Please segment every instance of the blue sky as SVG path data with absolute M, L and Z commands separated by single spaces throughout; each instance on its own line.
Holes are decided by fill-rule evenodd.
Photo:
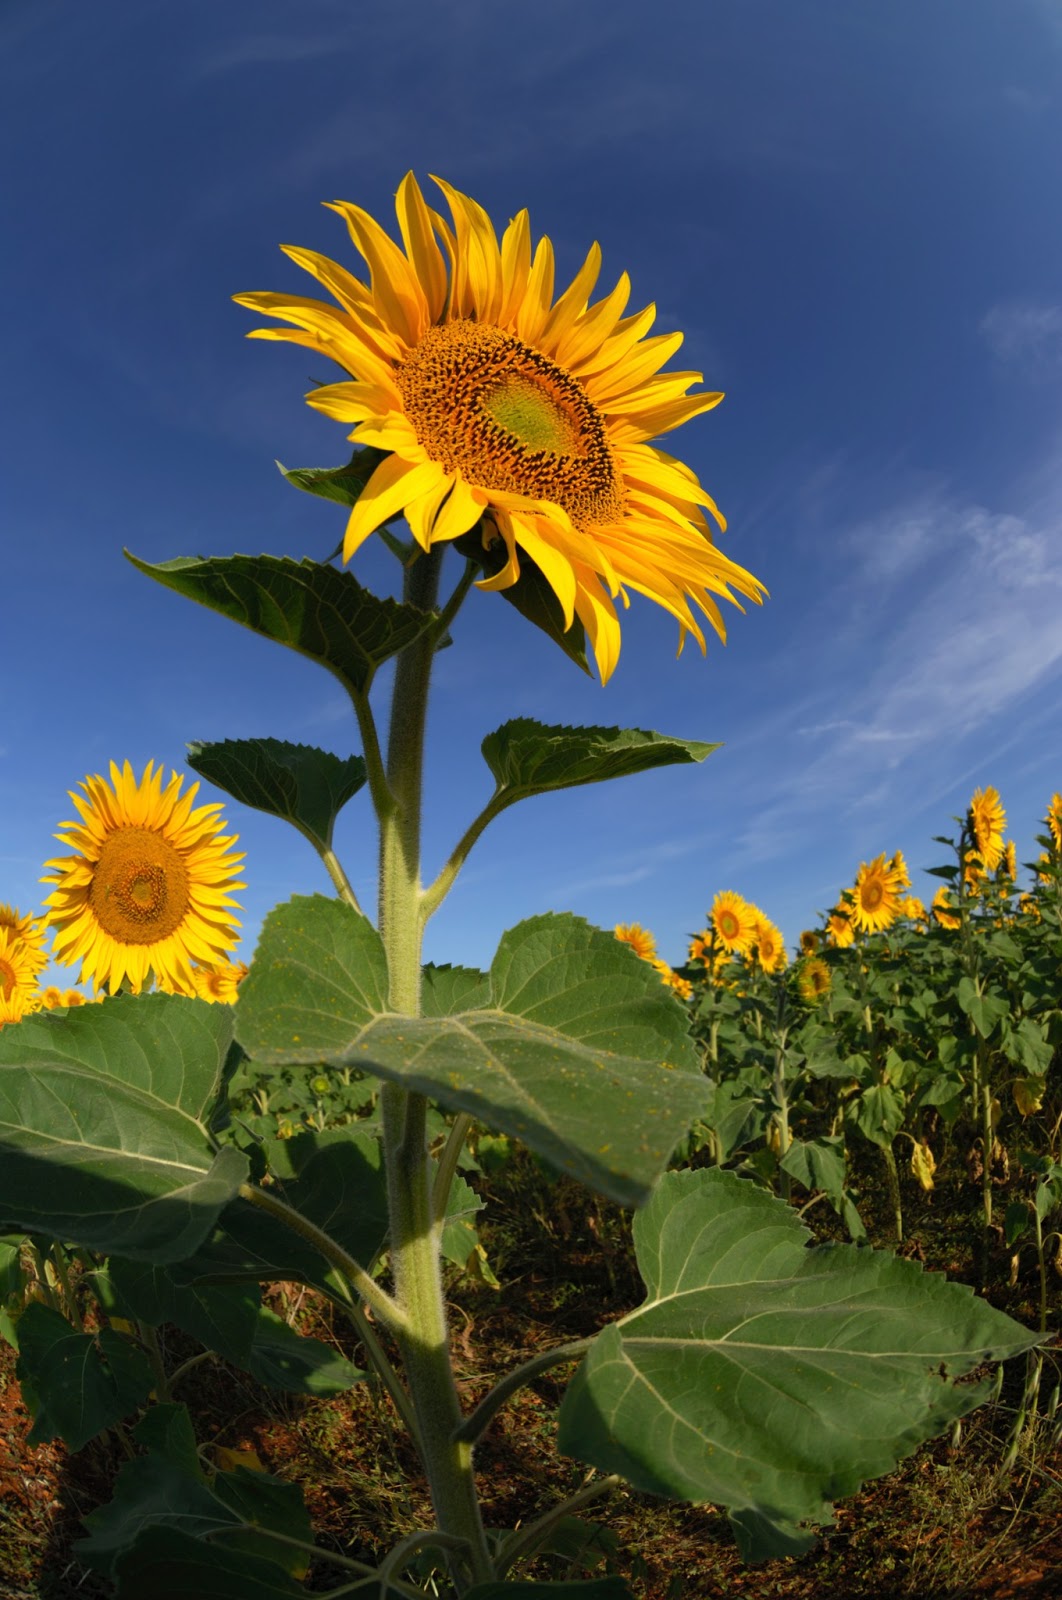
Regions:
M 228 298 L 242 289 L 313 291 L 276 245 L 299 242 L 356 265 L 342 224 L 318 202 L 351 198 L 391 226 L 394 191 L 405 170 L 443 175 L 504 222 L 523 205 L 555 244 L 565 283 L 597 238 L 607 287 L 626 268 L 636 305 L 656 301 L 659 331 L 685 330 L 681 364 L 727 392 L 724 404 L 668 439 L 716 497 L 731 525 L 723 547 L 770 586 L 765 608 L 730 614 L 730 643 L 676 657 L 674 623 L 648 601 L 633 600 L 616 677 L 602 690 L 494 596 L 475 594 L 439 667 L 430 725 L 426 866 L 434 870 L 490 790 L 478 742 L 508 716 L 650 728 L 725 744 L 706 764 L 528 801 L 493 824 L 428 933 L 428 957 L 486 965 L 505 926 L 541 910 L 573 910 L 602 925 L 640 920 L 675 963 L 720 887 L 748 894 L 794 938 L 873 855 L 901 847 L 916 868 L 940 860 L 939 834 L 978 784 L 999 787 L 1023 858 L 1052 791 L 1062 787 L 1062 161 L 1062 0 L 683 0 L 542 0 L 530 11 L 507 0 L 400 0 L 372 9 L 341 0 L 98 0 L 91 6 L 8 0 L 0 14 L 3 252 L 0 260 L 7 370 L 2 483 L 4 673 L 0 727 L 0 900 L 36 909 L 55 827 L 72 813 L 66 791 L 113 759 L 183 766 L 186 741 L 266 734 L 352 752 L 357 735 L 339 689 L 317 668 L 148 582 L 121 559 L 258 551 L 324 557 L 341 535 L 344 513 L 288 489 L 271 464 L 332 465 L 346 458 L 344 431 L 303 405 L 313 360 L 294 348 L 243 341 L 252 320 Z M 244 956 L 274 902 L 329 885 L 310 848 L 282 822 L 230 806 L 247 855 Z M 371 902 L 375 867 L 368 801 L 359 796 L 339 820 L 335 844 L 359 893 Z M 390 563 L 367 547 L 354 568 L 363 582 L 390 582 Z

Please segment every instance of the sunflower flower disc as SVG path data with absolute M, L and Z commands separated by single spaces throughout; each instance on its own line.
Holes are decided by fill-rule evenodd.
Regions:
M 656 309 L 624 315 L 631 288 L 626 275 L 601 300 L 589 302 L 601 267 L 596 244 L 570 286 L 554 301 L 554 248 L 545 237 L 533 249 L 528 214 L 521 210 L 499 241 L 488 215 L 475 201 L 436 178 L 451 212 L 449 221 L 429 207 L 412 174 L 406 174 L 395 198 L 403 249 L 358 205 L 334 203 L 369 270 L 368 285 L 328 257 L 290 246 L 284 252 L 328 289 L 337 304 L 267 292 L 238 295 L 237 303 L 293 326 L 253 331 L 251 337 L 290 340 L 333 359 L 353 380 L 319 387 L 306 397 L 311 406 L 352 428 L 351 441 L 386 452 L 351 512 L 344 543 L 344 561 L 382 524 L 402 513 L 423 550 L 480 528 L 484 546 L 501 543 L 503 566 L 478 587 L 503 590 L 518 582 L 522 559 L 535 563 L 556 595 L 567 629 L 577 616 L 589 636 L 603 682 L 615 668 L 621 643 L 616 600 L 626 606 L 630 590 L 646 595 L 671 613 L 704 651 L 705 639 L 696 610 L 725 641 L 725 625 L 716 599 L 762 601 L 764 586 L 714 546 L 706 514 L 724 531 L 725 521 L 693 472 L 649 442 L 719 403 L 719 392 L 688 393 L 700 373 L 659 371 L 683 341 L 681 334 L 647 337 Z
M 183 779 L 175 772 L 163 789 L 162 768 L 149 761 L 139 783 L 127 761 L 121 770 L 111 762 L 111 784 L 98 774 L 83 780 L 86 799 L 70 791 L 82 821 L 61 824 L 68 831 L 55 835 L 76 853 L 47 862 L 54 872 L 41 880 L 56 886 L 46 901 L 57 960 L 81 966 L 80 980 L 93 979 L 97 991 L 105 985 L 112 993 L 125 983 L 138 994 L 154 973 L 160 988 L 186 995 L 196 995 L 193 962 L 211 966 L 225 961 L 238 938 L 232 891 L 245 887 L 235 878 L 244 855 L 231 852 L 236 837 L 221 837 L 220 803 L 192 808 L 199 784 L 181 794 Z
M 851 916 L 857 929 L 867 932 L 878 932 L 888 928 L 895 922 L 901 911 L 901 891 L 905 884 L 906 873 L 897 870 L 894 864 L 887 864 L 883 853 L 870 863 L 861 863 L 852 892 L 851 903 Z

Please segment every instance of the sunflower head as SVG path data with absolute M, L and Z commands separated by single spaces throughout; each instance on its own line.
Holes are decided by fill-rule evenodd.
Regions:
M 618 940 L 629 945 L 641 959 L 651 962 L 656 961 L 656 948 L 654 935 L 636 923 L 633 924 L 617 924 L 613 932 Z
M 48 965 L 49 955 L 47 947 L 47 928 L 46 919 L 36 919 L 30 914 L 21 914 L 17 908 L 7 904 L 0 904 L 0 930 L 7 930 L 12 939 L 21 949 L 36 975 Z
M 1006 841 L 1000 863 L 997 870 L 1000 875 L 1012 883 L 1016 880 L 1018 868 L 1016 846 L 1015 841 L 1011 839 Z
M 887 864 L 883 853 L 869 863 L 861 863 L 851 894 L 851 915 L 856 928 L 866 932 L 883 931 L 894 923 L 900 911 L 900 876 L 893 864 Z
M 842 900 L 842 904 L 835 908 L 827 917 L 826 936 L 832 946 L 839 948 L 846 948 L 854 944 L 855 930 L 848 901 Z
M 625 273 L 611 292 L 591 302 L 602 259 L 595 244 L 570 286 L 554 300 L 554 255 L 548 237 L 533 245 L 528 214 L 522 210 L 499 238 L 481 205 L 438 178 L 450 218 L 429 207 L 412 173 L 405 176 L 395 198 L 401 246 L 357 204 L 333 203 L 368 270 L 367 281 L 313 251 L 285 246 L 285 253 L 328 291 L 334 303 L 268 292 L 238 295 L 238 303 L 290 326 L 255 330 L 251 336 L 299 343 L 338 363 L 349 378 L 311 391 L 308 403 L 351 429 L 350 440 L 386 452 L 350 515 L 344 543 L 344 561 L 381 525 L 402 512 L 422 549 L 472 532 L 501 553 L 498 569 L 479 587 L 504 590 L 518 581 L 523 563 L 538 571 L 553 590 L 566 630 L 577 616 L 590 638 L 603 682 L 615 667 L 621 639 L 616 602 L 627 605 L 629 590 L 644 594 L 668 610 L 680 624 L 680 648 L 688 633 L 706 648 L 698 612 L 723 639 L 726 629 L 716 599 L 762 601 L 764 587 L 715 547 L 707 518 L 725 530 L 724 519 L 691 470 L 649 442 L 719 403 L 719 392 L 688 393 L 701 374 L 659 370 L 683 341 L 680 334 L 648 337 L 655 308 L 624 315 L 631 287 Z
M 52 872 L 42 880 L 55 886 L 47 901 L 57 960 L 80 965 L 80 982 L 91 978 L 97 991 L 106 985 L 112 993 L 124 984 L 138 993 L 154 974 L 163 989 L 194 996 L 193 963 L 213 964 L 224 961 L 238 937 L 232 892 L 245 886 L 236 879 L 243 856 L 232 852 L 235 836 L 222 836 L 221 805 L 214 803 L 193 808 L 198 782 L 181 795 L 183 779 L 174 772 L 164 788 L 162 768 L 149 761 L 139 782 L 127 761 L 121 770 L 112 762 L 110 784 L 100 774 L 83 780 L 84 797 L 70 792 L 81 821 L 61 824 L 66 831 L 56 836 L 75 853 L 48 861 Z
M 805 956 L 814 955 L 819 948 L 821 940 L 820 934 L 813 930 L 803 930 L 799 937 L 799 945 L 801 954 Z
M 946 885 L 941 885 L 934 896 L 931 908 L 934 917 L 940 926 L 949 929 L 958 929 L 961 925 L 961 919 L 954 898 Z
M 898 889 L 909 888 L 911 883 L 909 872 L 903 852 L 898 849 L 889 861 L 889 870 L 893 877 Z
M 660 958 L 654 958 L 651 963 L 660 974 L 662 983 L 673 991 L 681 1000 L 689 1000 L 692 995 L 692 986 L 690 982 L 672 969 L 668 963 Z
M 781 931 L 769 918 L 758 912 L 756 923 L 754 940 L 751 947 L 751 955 L 764 972 L 771 973 L 784 969 L 789 961 Z
M 971 800 L 968 813 L 969 827 L 976 849 L 985 869 L 990 872 L 995 870 L 1002 856 L 1004 846 L 1003 835 L 1006 825 L 1006 816 L 998 790 L 989 786 L 983 789 L 977 788 Z
M 815 1003 L 830 991 L 832 979 L 829 965 L 820 957 L 813 957 L 802 962 L 797 982 L 800 995 L 810 1003 Z
M 910 920 L 921 923 L 925 923 L 928 916 L 927 909 L 919 897 L 912 894 L 905 897 L 901 904 L 901 914 Z
M 236 1002 L 239 985 L 247 974 L 249 968 L 242 962 L 227 961 L 210 966 L 196 966 L 192 972 L 198 998 L 211 1002 L 232 1004 Z
M 756 937 L 758 915 L 756 909 L 735 891 L 719 891 L 714 898 L 710 914 L 711 925 L 718 945 L 728 954 L 745 954 L 751 949 Z
M 1055 792 L 1052 797 L 1047 808 L 1046 821 L 1056 851 L 1062 851 L 1062 793 Z
M 0 926 L 0 1003 L 5 1009 L 4 1021 L 18 1020 L 31 1006 L 35 1007 L 38 990 L 37 977 L 38 968 L 34 962 L 33 955 L 19 935 L 13 932 L 10 925 Z

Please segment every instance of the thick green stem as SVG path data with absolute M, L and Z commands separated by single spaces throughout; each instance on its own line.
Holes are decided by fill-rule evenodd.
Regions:
M 431 1165 L 426 1140 L 426 1098 L 386 1083 L 382 1089 L 383 1147 L 388 1182 L 391 1260 L 396 1296 L 406 1324 L 397 1334 L 416 1417 L 422 1458 L 440 1531 L 461 1543 L 454 1558 L 459 1580 L 487 1581 L 493 1574 L 474 1482 L 471 1445 L 454 1439 L 462 1418 L 451 1362 L 440 1262 L 441 1227 L 434 1214 Z M 433 628 L 414 641 L 397 658 L 387 763 L 387 787 L 395 809 L 380 816 L 381 834 L 379 925 L 388 960 L 390 1004 L 394 1011 L 412 1017 L 420 1015 L 421 945 L 420 835 L 424 738 L 430 673 L 441 632 Z M 407 571 L 404 600 L 428 612 L 435 607 L 442 556 L 434 551 L 419 557 Z
M 881 1147 L 886 1171 L 896 1239 L 898 1244 L 903 1243 L 903 1227 L 902 1204 L 898 1170 L 894 1152 L 891 1144 Z

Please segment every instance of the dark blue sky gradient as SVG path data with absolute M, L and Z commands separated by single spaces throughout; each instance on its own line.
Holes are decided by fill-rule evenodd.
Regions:
M 341 0 L 99 0 L 90 7 L 8 0 L 0 15 L 4 331 L 7 373 L 3 460 L 4 682 L 0 748 L 0 901 L 39 906 L 38 878 L 77 781 L 114 759 L 182 765 L 185 741 L 266 734 L 352 751 L 357 737 L 337 687 L 318 669 L 149 583 L 121 559 L 248 551 L 324 556 L 342 534 L 343 513 L 289 490 L 271 465 L 333 465 L 346 457 L 344 432 L 303 405 L 309 381 L 335 376 L 303 350 L 242 340 L 253 320 L 228 298 L 241 289 L 317 291 L 275 248 L 281 240 L 317 248 L 361 270 L 341 223 L 318 202 L 352 198 L 393 229 L 393 193 L 404 171 L 437 172 L 484 203 L 500 226 L 523 205 L 556 245 L 563 285 L 596 237 L 604 250 L 603 291 L 628 269 L 636 305 L 656 301 L 659 331 L 686 331 L 677 366 L 698 368 L 726 402 L 664 442 L 696 469 L 730 520 L 725 549 L 769 584 L 764 610 L 729 614 L 730 644 L 674 659 L 675 625 L 635 596 L 616 677 L 602 691 L 494 596 L 474 595 L 440 667 L 432 714 L 426 851 L 433 870 L 489 791 L 478 742 L 506 716 L 651 727 L 727 745 L 705 765 L 531 801 L 494 823 L 428 934 L 431 958 L 487 963 L 504 926 L 543 909 L 572 909 L 601 924 L 643 920 L 675 962 L 720 887 L 749 894 L 795 938 L 870 856 L 902 847 L 915 866 L 939 859 L 931 842 L 979 783 L 999 786 L 1024 858 L 1052 790 L 1062 787 L 1058 694 L 1062 644 L 1062 4 L 1057 0 L 830 0 L 715 0 L 398 3 L 372 9 Z M 230 808 L 248 854 L 247 939 L 276 900 L 328 884 L 309 848 L 279 821 Z M 336 844 L 359 891 L 370 899 L 374 868 L 368 801 L 357 799 L 340 820 Z M 365 582 L 391 583 L 391 563 L 367 547 L 354 568 Z

